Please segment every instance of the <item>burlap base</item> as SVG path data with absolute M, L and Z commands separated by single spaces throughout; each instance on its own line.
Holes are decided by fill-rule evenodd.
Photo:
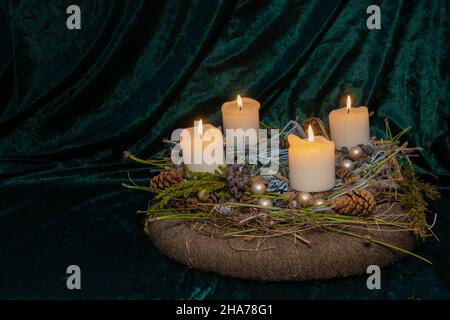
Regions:
M 158 249 L 172 259 L 188 266 L 202 270 L 214 272 L 225 276 L 246 279 L 269 281 L 301 281 L 332 278 L 363 274 L 369 265 L 377 265 L 381 267 L 392 264 L 401 258 L 404 254 L 373 243 L 369 244 L 363 240 L 340 234 L 313 231 L 301 234 L 305 238 L 311 242 L 311 247 L 300 241 L 278 237 L 260 241 L 252 239 L 213 237 L 195 231 L 188 222 L 179 220 L 164 220 L 150 223 L 150 237 Z M 369 233 L 370 237 L 412 251 L 417 243 L 415 235 L 409 232 L 378 231 Z M 398 206 L 390 211 L 397 214 L 402 212 Z

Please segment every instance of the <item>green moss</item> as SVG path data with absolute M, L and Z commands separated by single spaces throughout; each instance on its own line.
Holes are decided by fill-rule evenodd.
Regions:
M 220 198 L 229 198 L 232 196 L 228 190 L 226 179 L 226 167 L 220 167 L 215 173 L 200 173 L 188 171 L 187 174 L 188 179 L 187 179 L 172 187 L 161 190 L 152 190 L 155 194 L 155 200 L 159 201 L 159 207 L 166 207 L 171 201 L 179 199 L 186 199 L 197 194 L 201 190 L 205 190 L 211 193 L 215 193 Z
M 432 200 L 437 200 L 440 196 L 440 194 L 434 186 L 428 183 L 421 181 L 417 174 L 415 172 L 412 166 L 408 165 L 404 165 L 401 170 L 402 178 L 399 183 L 399 187 L 398 200 L 407 211 L 411 225 L 411 227 L 415 229 L 417 235 L 423 238 L 426 236 L 428 226 L 426 221 L 425 214 L 428 204 L 425 198 Z

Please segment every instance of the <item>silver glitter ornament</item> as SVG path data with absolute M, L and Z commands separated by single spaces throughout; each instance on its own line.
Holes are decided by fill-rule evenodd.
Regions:
M 341 167 L 342 167 L 350 171 L 354 170 L 355 164 L 352 160 L 348 159 L 343 159 L 341 162 Z
M 272 207 L 273 205 L 272 200 L 267 198 L 260 198 L 259 200 L 258 198 L 257 204 L 261 206 L 268 207 Z
M 233 213 L 233 208 L 230 206 L 222 205 L 218 205 L 214 207 L 214 209 L 215 211 L 221 214 L 227 215 Z
M 262 195 L 266 193 L 266 185 L 262 182 L 253 182 L 251 186 L 251 192 L 256 195 Z
M 363 150 L 360 146 L 355 146 L 349 149 L 349 156 L 351 159 L 356 161 L 362 157 L 364 151 Z
M 306 207 L 313 204 L 314 200 L 314 198 L 311 193 L 307 192 L 299 192 L 297 197 L 297 201 L 300 206 L 305 207 Z

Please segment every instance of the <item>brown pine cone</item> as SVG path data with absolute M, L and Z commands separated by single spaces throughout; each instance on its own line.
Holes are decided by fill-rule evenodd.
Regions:
M 344 184 L 351 184 L 355 183 L 358 179 L 356 175 L 351 171 L 343 167 L 339 167 L 336 171 L 336 175 L 341 179 Z
M 373 194 L 369 191 L 365 189 L 356 189 L 351 191 L 346 194 L 335 199 L 330 203 L 336 206 L 335 210 L 340 214 L 344 215 L 361 216 L 367 216 L 374 209 L 375 205 L 375 200 Z
M 228 166 L 227 173 L 227 183 L 230 191 L 236 199 L 241 198 L 243 194 L 251 183 L 251 175 L 250 171 L 246 166 L 239 164 L 233 164 Z
M 154 189 L 158 189 L 160 190 L 174 186 L 181 182 L 182 179 L 184 174 L 183 170 L 178 168 L 174 168 L 164 171 L 163 171 L 156 176 L 152 178 L 150 184 L 150 188 Z
M 381 194 L 380 191 L 372 186 L 370 186 L 366 189 L 370 192 L 371 192 L 375 200 L 376 202 L 378 198 L 379 199 Z

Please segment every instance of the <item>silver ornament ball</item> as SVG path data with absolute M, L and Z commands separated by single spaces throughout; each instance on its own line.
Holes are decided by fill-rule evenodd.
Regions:
M 254 182 L 251 186 L 251 192 L 256 195 L 262 195 L 266 193 L 266 185 L 262 182 Z
M 321 206 L 325 204 L 326 203 L 325 199 L 321 198 L 317 198 L 316 200 L 315 198 L 314 205 L 319 206 Z
M 268 207 L 272 207 L 273 205 L 272 200 L 267 198 L 260 198 L 259 200 L 258 198 L 257 204 L 261 206 Z
M 354 146 L 349 149 L 349 157 L 353 160 L 357 160 L 361 158 L 363 154 L 363 149 L 359 146 Z
M 299 193 L 297 197 L 298 204 L 303 207 L 305 207 L 313 204 L 314 200 L 314 198 L 311 193 L 307 192 L 299 192 Z
M 341 167 L 342 167 L 350 171 L 352 171 L 354 169 L 355 165 L 353 161 L 349 159 L 343 159 L 341 162 Z

